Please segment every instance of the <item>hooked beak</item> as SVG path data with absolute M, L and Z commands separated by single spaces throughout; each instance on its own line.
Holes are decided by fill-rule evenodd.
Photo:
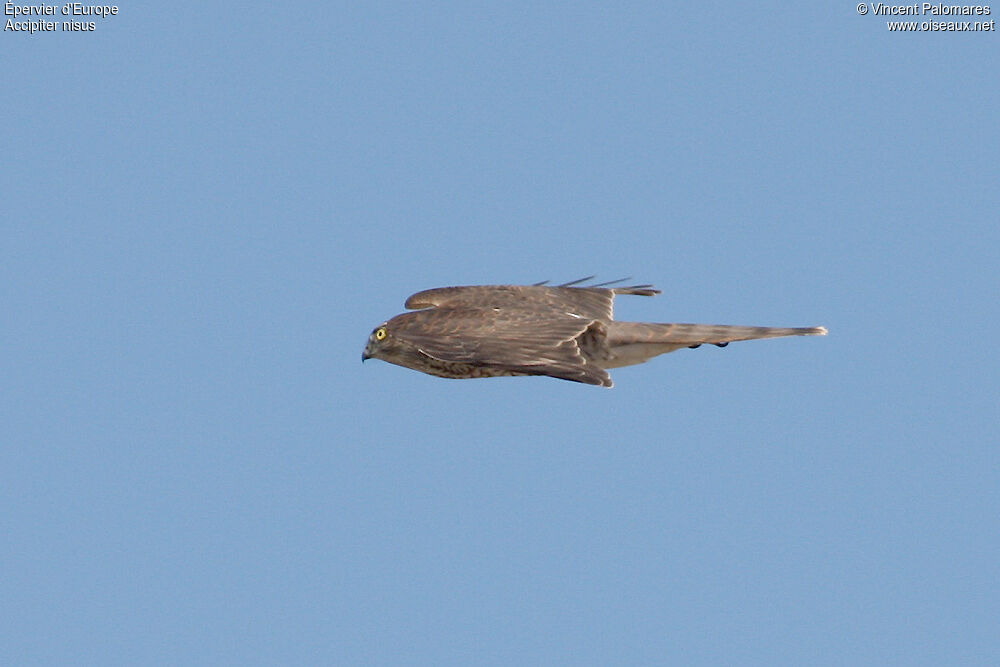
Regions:
M 362 362 L 363 362 L 368 359 L 371 358 L 370 355 L 367 354 L 367 352 L 363 352 L 361 358 Z

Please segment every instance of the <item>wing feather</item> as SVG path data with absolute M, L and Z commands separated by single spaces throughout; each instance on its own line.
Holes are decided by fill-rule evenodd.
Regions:
M 641 285 L 611 288 L 531 285 L 486 285 L 435 288 L 416 293 L 406 300 L 405 307 L 409 309 L 423 309 L 435 307 L 464 307 L 478 309 L 503 308 L 550 311 L 586 319 L 613 319 L 613 298 L 620 294 L 650 296 L 660 293 L 648 285 Z
M 594 320 L 555 315 L 545 310 L 530 311 L 500 308 L 439 307 L 398 315 L 387 324 L 394 336 L 405 340 L 425 354 L 441 361 L 472 364 L 521 373 L 550 376 L 598 385 L 611 386 L 611 378 L 604 369 L 588 362 L 581 353 L 576 339 L 588 329 Z

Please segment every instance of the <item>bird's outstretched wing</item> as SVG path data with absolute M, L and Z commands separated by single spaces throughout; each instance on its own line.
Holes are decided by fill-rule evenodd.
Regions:
M 407 299 L 405 305 L 409 309 L 423 309 L 435 307 L 464 307 L 480 309 L 494 308 L 554 312 L 583 319 L 613 319 L 613 301 L 615 296 L 621 294 L 651 296 L 661 292 L 648 285 L 640 285 L 608 288 L 590 287 L 527 285 L 484 285 L 435 288 L 416 293 Z

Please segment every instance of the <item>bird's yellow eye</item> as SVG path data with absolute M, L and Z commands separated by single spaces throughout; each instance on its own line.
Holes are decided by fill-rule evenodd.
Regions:
M 383 340 L 387 336 L 387 332 L 386 327 L 379 327 L 375 332 L 375 338 L 379 341 Z

